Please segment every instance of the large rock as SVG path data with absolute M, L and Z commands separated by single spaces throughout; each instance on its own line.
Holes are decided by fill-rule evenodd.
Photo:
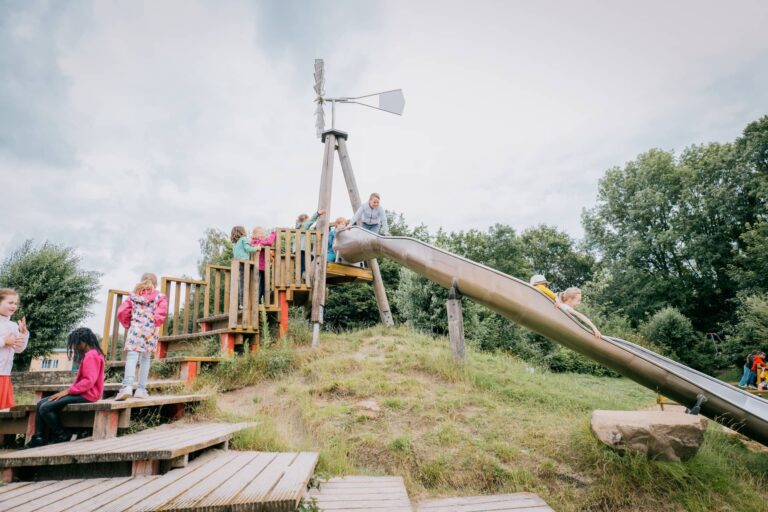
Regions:
M 645 453 L 650 459 L 677 462 L 690 459 L 696 454 L 703 441 L 708 421 L 704 416 L 656 411 L 617 411 L 595 410 L 592 415 L 591 426 L 594 433 L 599 440 L 608 446 L 620 452 Z

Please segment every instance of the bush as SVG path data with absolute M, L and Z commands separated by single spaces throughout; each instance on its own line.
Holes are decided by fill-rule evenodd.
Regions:
M 690 320 L 673 307 L 666 307 L 656 313 L 646 322 L 641 326 L 640 330 L 644 336 L 664 349 L 669 356 L 685 364 L 701 371 L 712 372 L 714 364 L 714 351 L 702 334 L 695 331 Z
M 571 373 L 590 374 L 600 376 L 619 377 L 620 375 L 613 371 L 569 349 L 563 347 L 559 347 L 543 358 L 543 362 L 546 367 L 553 372 L 562 373 L 570 372 Z
M 740 368 L 743 364 L 745 356 L 753 350 L 766 350 L 768 346 L 768 295 L 750 295 L 741 298 L 737 310 L 737 320 L 723 349 L 723 355 L 726 360 L 735 364 Z
M 36 247 L 31 240 L 27 240 L 0 265 L 0 286 L 14 288 L 19 292 L 21 304 L 15 318 L 26 316 L 30 333 L 30 339 L 27 349 L 15 357 L 14 368 L 26 369 L 33 358 L 49 354 L 52 348 L 64 345 L 67 333 L 88 315 L 88 309 L 95 301 L 95 294 L 98 289 L 98 273 L 81 270 L 79 257 L 70 248 L 46 242 Z

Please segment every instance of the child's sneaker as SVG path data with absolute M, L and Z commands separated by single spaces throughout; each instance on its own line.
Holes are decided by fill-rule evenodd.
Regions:
M 149 395 L 145 388 L 139 388 L 135 391 L 134 398 L 139 399 L 148 399 Z
M 131 387 L 123 386 L 119 391 L 116 397 L 115 398 L 116 401 L 122 401 L 128 399 L 132 397 L 132 392 Z

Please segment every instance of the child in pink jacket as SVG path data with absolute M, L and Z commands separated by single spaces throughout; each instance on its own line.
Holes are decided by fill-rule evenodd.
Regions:
M 157 348 L 160 327 L 165 321 L 168 310 L 167 297 L 157 290 L 157 277 L 151 273 L 144 273 L 141 278 L 141 282 L 136 285 L 129 299 L 122 303 L 117 314 L 119 322 L 128 330 L 123 350 L 127 351 L 124 378 L 121 388 L 114 400 L 125 400 L 132 397 L 145 399 L 149 396 L 146 389 L 152 353 Z M 140 365 L 138 383 L 135 395 L 131 394 L 137 363 L 140 358 Z
M 71 440 L 71 434 L 65 431 L 61 423 L 60 416 L 61 410 L 69 404 L 95 402 L 101 399 L 104 386 L 104 355 L 95 334 L 88 328 L 82 327 L 76 329 L 69 334 L 67 342 L 67 354 L 70 360 L 77 353 L 80 364 L 75 381 L 68 389 L 56 393 L 37 402 L 35 418 L 35 432 L 26 446 L 30 448 L 45 445 L 44 430 L 48 427 L 48 443 L 54 443 L 65 442 Z
M 276 237 L 276 231 L 272 231 L 269 235 L 265 235 L 265 230 L 261 227 L 255 227 L 252 232 L 252 237 L 250 241 L 250 246 L 269 247 L 274 244 Z M 259 252 L 259 304 L 263 301 L 265 294 L 265 259 L 268 252 L 266 249 Z

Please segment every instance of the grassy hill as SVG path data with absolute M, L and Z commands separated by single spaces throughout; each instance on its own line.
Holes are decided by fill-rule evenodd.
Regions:
M 319 470 L 327 475 L 363 474 L 403 476 L 412 498 L 526 491 L 536 492 L 557 511 L 682 510 L 768 510 L 768 455 L 747 450 L 742 442 L 728 437 L 713 422 L 701 451 L 693 460 L 681 464 L 648 462 L 644 457 L 619 456 L 596 442 L 588 429 L 592 409 L 635 409 L 653 407 L 656 395 L 626 379 L 600 378 L 586 375 L 531 372 L 523 362 L 508 356 L 469 351 L 466 367 L 453 364 L 446 340 L 416 334 L 404 328 L 389 330 L 376 328 L 340 335 L 323 335 L 319 349 L 272 349 L 224 365 L 202 380 L 223 390 L 217 404 L 227 418 L 255 420 L 259 426 L 238 437 L 235 447 L 264 450 L 315 450 L 321 452 Z

